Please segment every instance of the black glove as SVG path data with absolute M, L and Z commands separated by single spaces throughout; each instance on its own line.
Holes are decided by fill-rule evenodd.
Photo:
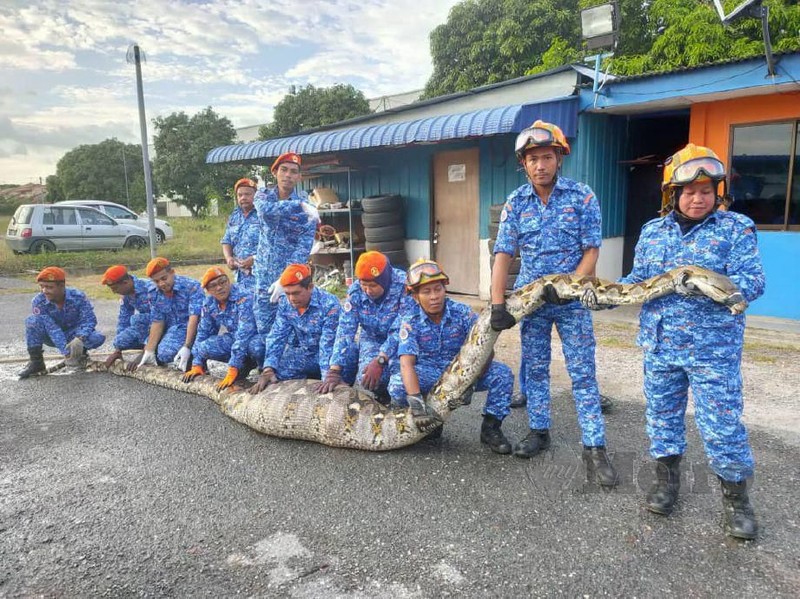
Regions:
M 579 300 L 583 307 L 589 310 L 596 311 L 613 308 L 613 305 L 599 303 L 596 293 L 591 289 L 586 289 Z
M 551 283 L 546 283 L 543 289 L 543 298 L 548 304 L 563 305 L 569 303 L 573 300 L 570 299 L 565 299 L 560 297 L 557 292 L 555 288 Z
M 505 303 L 499 304 L 492 304 L 490 323 L 492 329 L 496 331 L 501 331 L 512 328 L 516 324 L 516 320 L 506 309 Z
M 424 400 L 421 394 L 408 394 L 406 397 L 415 425 L 421 432 L 428 433 L 442 424 L 442 420 L 436 413 Z

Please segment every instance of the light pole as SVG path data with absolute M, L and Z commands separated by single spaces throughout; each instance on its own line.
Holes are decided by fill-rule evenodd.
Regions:
M 128 176 L 124 144 L 122 146 L 122 156 L 123 162 L 125 183 L 126 193 L 126 205 L 129 209 L 130 207 L 129 187 L 128 180 Z
M 142 154 L 145 184 L 147 205 L 150 247 L 151 258 L 155 258 L 156 254 L 156 240 L 154 216 L 154 205 L 147 137 L 147 128 L 143 95 L 143 89 L 141 69 L 141 54 L 139 46 L 135 44 L 129 47 L 126 58 L 129 63 L 135 63 L 139 115 L 142 144 Z

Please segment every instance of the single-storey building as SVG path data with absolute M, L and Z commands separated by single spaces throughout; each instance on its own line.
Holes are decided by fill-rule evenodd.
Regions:
M 330 187 L 343 198 L 355 199 L 382 194 L 400 194 L 405 200 L 405 247 L 407 258 L 434 257 L 446 266 L 453 291 L 488 298 L 490 279 L 490 205 L 502 203 L 507 195 L 526 180 L 512 152 L 515 135 L 539 117 L 559 125 L 571 141 L 572 153 L 564 162 L 563 175 L 589 183 L 600 200 L 603 218 L 603 241 L 597 275 L 611 280 L 628 271 L 641 224 L 658 215 L 662 160 L 690 141 L 712 147 L 725 163 L 733 166 L 730 187 L 737 200 L 733 207 L 755 218 L 768 278 L 768 293 L 751 307 L 754 314 L 800 319 L 800 303 L 788 301 L 800 291 L 798 277 L 791 275 L 791 257 L 800 255 L 800 167 L 797 160 L 800 104 L 800 53 L 779 55 L 775 78 L 767 78 L 763 57 L 637 77 L 607 78 L 595 86 L 593 70 L 575 65 L 415 103 L 284 138 L 216 148 L 206 157 L 209 163 L 267 164 L 283 151 L 298 151 L 311 168 L 305 187 Z

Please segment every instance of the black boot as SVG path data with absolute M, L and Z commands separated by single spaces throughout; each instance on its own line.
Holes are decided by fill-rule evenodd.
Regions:
M 527 398 L 522 391 L 518 391 L 513 394 L 512 399 L 510 405 L 511 408 L 516 408 L 525 407 L 527 404 Z
M 612 399 L 604 395 L 600 395 L 600 402 L 601 412 L 605 414 L 611 410 L 614 405 Z
M 723 526 L 725 534 L 732 537 L 746 540 L 755 539 L 758 534 L 758 524 L 752 507 L 749 500 L 746 481 L 736 482 L 726 481 L 720 478 L 722 490 L 723 508 Z
M 490 414 L 485 414 L 482 423 L 480 437 L 481 442 L 489 445 L 490 449 L 494 452 L 500 454 L 510 454 L 512 450 L 511 445 L 501 430 L 502 421 Z
M 595 482 L 604 487 L 614 487 L 619 483 L 618 476 L 608 456 L 604 446 L 589 447 L 584 446 L 582 457 L 586 468 L 586 474 L 588 482 Z
M 28 348 L 28 351 L 30 359 L 25 368 L 18 373 L 19 380 L 26 379 L 33 376 L 47 373 L 47 368 L 43 358 L 43 351 L 41 347 L 37 348 Z
M 536 455 L 541 451 L 547 450 L 550 446 L 550 439 L 549 430 L 545 429 L 531 429 L 526 437 L 514 446 L 514 455 L 523 458 L 531 458 Z
M 649 511 L 663 515 L 669 515 L 672 511 L 680 490 L 680 463 L 683 455 L 673 455 L 657 458 L 655 464 L 655 472 L 656 478 L 646 497 L 645 506 Z

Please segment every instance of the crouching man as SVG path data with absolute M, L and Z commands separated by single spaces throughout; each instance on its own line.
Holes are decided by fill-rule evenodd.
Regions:
M 327 373 L 340 314 L 339 300 L 334 295 L 313 285 L 311 268 L 304 264 L 290 264 L 283 272 L 279 280 L 285 295 L 280 298 L 275 322 L 265 341 L 266 349 L 262 372 L 257 383 L 248 390 L 254 395 L 264 390 L 268 385 L 282 380 L 312 378 L 317 379 L 323 378 Z
M 35 375 L 46 374 L 47 370 L 43 357 L 43 345 L 54 347 L 65 357 L 68 366 L 80 366 L 86 362 L 86 350 L 98 348 L 105 340 L 105 336 L 95 330 L 97 322 L 93 307 L 84 293 L 77 289 L 66 287 L 66 275 L 63 269 L 56 267 L 46 267 L 37 276 L 36 280 L 41 290 L 32 300 L 32 314 L 25 320 L 26 334 L 26 343 L 30 360 L 24 369 L 18 373 L 19 379 L 25 379 Z
M 207 270 L 201 280 L 201 285 L 208 295 L 203 304 L 197 336 L 192 348 L 193 363 L 191 369 L 183 376 L 183 381 L 187 383 L 199 376 L 206 374 L 208 359 L 229 363 L 226 377 L 217 385 L 219 391 L 245 380 L 251 370 L 263 361 L 264 343 L 257 333 L 256 322 L 253 313 L 253 296 L 252 291 L 231 283 L 227 273 L 219 267 L 212 267 Z
M 466 305 L 446 297 L 446 289 L 449 279 L 437 262 L 421 259 L 410 267 L 406 279 L 407 288 L 418 305 L 400 315 L 397 352 L 401 371 L 392 374 L 388 389 L 393 403 L 401 407 L 410 406 L 415 415 L 425 415 L 427 409 L 422 396 L 430 390 L 461 348 L 478 316 Z M 512 370 L 506 365 L 493 360 L 476 383 L 475 390 L 488 391 L 480 437 L 482 443 L 488 444 L 491 450 L 500 454 L 510 454 L 513 449 L 501 430 L 502 420 L 509 414 L 513 380 Z
M 129 273 L 126 267 L 122 265 L 114 265 L 107 269 L 101 281 L 101 285 L 106 285 L 116 294 L 121 296 L 115 337 L 113 341 L 114 350 L 108 357 L 105 362 L 106 367 L 110 367 L 115 361 L 123 358 L 123 350 L 143 349 L 147 341 L 150 325 L 150 297 L 155 287 L 151 281 L 139 278 Z

